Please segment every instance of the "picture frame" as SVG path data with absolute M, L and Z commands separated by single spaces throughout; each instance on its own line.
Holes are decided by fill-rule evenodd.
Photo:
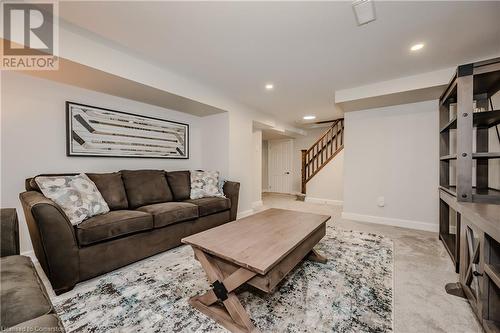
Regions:
M 89 105 L 66 101 L 66 128 L 67 156 L 110 157 L 159 158 L 168 159 L 189 159 L 189 124 L 120 111 Z

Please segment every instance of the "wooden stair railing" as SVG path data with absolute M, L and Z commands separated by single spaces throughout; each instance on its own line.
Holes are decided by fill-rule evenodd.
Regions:
M 344 128 L 344 119 L 339 119 L 334 122 L 322 136 L 307 150 L 301 150 L 302 154 L 302 174 L 301 191 L 304 195 L 306 192 L 306 184 L 331 160 L 343 149 L 344 144 L 343 140 Z

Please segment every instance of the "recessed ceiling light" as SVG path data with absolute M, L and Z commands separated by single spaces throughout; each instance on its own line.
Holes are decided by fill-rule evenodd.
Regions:
M 274 89 L 274 85 L 271 83 L 269 83 L 265 85 L 265 89 L 268 90 L 272 90 Z
M 424 44 L 422 43 L 418 43 L 413 45 L 412 45 L 410 49 L 412 51 L 416 51 L 421 50 L 424 46 Z
M 308 116 L 304 116 L 303 119 L 306 120 L 312 120 L 316 118 L 316 116 L 312 115 L 306 115 Z

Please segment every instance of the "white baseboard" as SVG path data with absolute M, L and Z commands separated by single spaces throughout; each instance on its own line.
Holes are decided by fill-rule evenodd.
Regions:
M 29 250 L 31 251 L 25 251 L 20 253 L 21 255 L 30 257 L 33 262 L 36 263 L 38 262 L 38 259 L 37 259 L 35 254 L 33 250 Z
M 411 229 L 421 230 L 425 231 L 438 232 L 440 225 L 427 222 L 410 220 L 391 218 L 359 214 L 346 212 L 342 212 L 342 218 L 345 219 L 363 222 L 393 226 Z
M 237 219 L 243 218 L 251 215 L 255 213 L 256 212 L 252 209 L 248 209 L 250 210 L 247 210 L 237 213 Z
M 263 206 L 263 201 L 261 200 L 257 201 L 256 201 L 251 204 L 252 208 L 253 209 L 258 208 L 262 206 Z
M 326 204 L 333 205 L 343 205 L 343 200 L 339 200 L 327 199 L 317 198 L 305 196 L 305 202 L 316 203 Z

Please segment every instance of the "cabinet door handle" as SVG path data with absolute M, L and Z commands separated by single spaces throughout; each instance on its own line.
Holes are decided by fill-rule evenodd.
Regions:
M 472 274 L 477 277 L 482 276 L 483 276 L 483 274 L 478 272 L 479 271 L 473 271 Z

